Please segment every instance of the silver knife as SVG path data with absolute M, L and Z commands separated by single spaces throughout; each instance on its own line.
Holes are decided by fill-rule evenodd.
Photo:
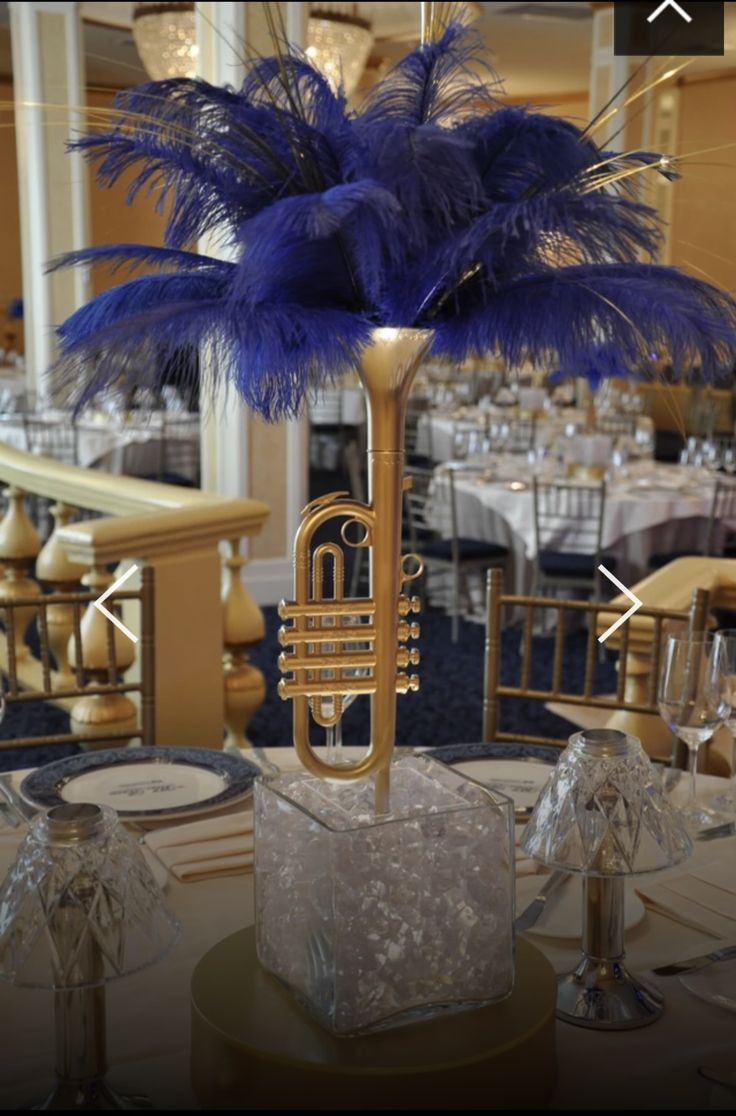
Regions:
M 656 975 L 665 977 L 684 974 L 702 969 L 716 962 L 736 958 L 736 944 L 680 962 L 656 968 L 652 970 Z
M 515 931 L 523 931 L 533 926 L 541 916 L 548 898 L 568 877 L 567 873 L 555 870 L 545 883 L 538 894 L 529 905 L 515 921 Z

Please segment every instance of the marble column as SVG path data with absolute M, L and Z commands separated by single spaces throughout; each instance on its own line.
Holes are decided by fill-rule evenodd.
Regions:
M 85 268 L 45 275 L 46 263 L 60 253 L 84 247 L 88 242 L 87 170 L 80 156 L 66 152 L 67 138 L 84 125 L 85 81 L 79 4 L 46 0 L 10 2 L 10 13 L 22 251 L 25 351 L 28 391 L 41 400 L 47 395 L 43 378 L 55 355 L 54 326 L 83 304 L 89 296 L 89 275 Z
M 248 496 L 265 501 L 272 511 L 261 535 L 250 542 L 247 582 L 249 591 L 258 604 L 274 603 L 292 593 L 291 549 L 302 506 L 307 502 L 308 458 L 308 427 L 306 419 L 276 425 L 266 424 L 249 413 L 231 391 L 229 398 L 215 385 L 203 359 L 202 434 L 203 489 L 231 496 Z M 199 73 L 211 83 L 239 85 L 243 72 L 243 44 L 261 54 L 272 53 L 261 4 L 247 3 L 199 3 L 198 12 Z M 282 4 L 287 35 L 292 42 L 304 42 L 307 7 L 303 2 Z

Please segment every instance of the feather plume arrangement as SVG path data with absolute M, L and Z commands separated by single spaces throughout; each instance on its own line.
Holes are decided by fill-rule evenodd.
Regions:
M 661 232 L 657 214 L 638 200 L 634 184 L 642 173 L 674 176 L 673 161 L 650 152 L 607 153 L 570 122 L 497 102 L 495 77 L 485 60 L 478 32 L 454 23 L 439 39 L 415 49 L 375 86 L 357 112 L 302 55 L 286 49 L 272 59 L 253 59 L 239 91 L 185 78 L 152 82 L 118 94 L 110 123 L 71 142 L 96 166 L 99 183 L 109 186 L 133 169 L 128 198 L 150 192 L 166 216 L 165 247 L 126 244 L 97 247 L 62 257 L 51 266 L 102 264 L 155 270 L 123 282 L 93 299 L 59 327 L 62 354 L 55 374 L 79 407 L 105 388 L 150 385 L 161 362 L 198 347 L 211 354 L 213 367 L 260 415 L 273 420 L 297 413 L 307 391 L 355 367 L 376 326 L 432 328 L 434 355 L 455 360 L 494 351 L 513 364 L 527 357 L 567 366 L 599 363 L 600 352 L 615 352 L 617 365 L 640 365 L 652 350 L 665 348 L 676 365 L 698 363 L 707 377 L 732 368 L 736 355 L 736 304 L 729 294 L 656 261 Z M 227 260 L 195 250 L 203 236 L 227 249 Z

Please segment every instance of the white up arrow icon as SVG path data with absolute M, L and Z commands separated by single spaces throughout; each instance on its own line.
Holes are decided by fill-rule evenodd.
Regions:
M 602 573 L 612 582 L 625 594 L 627 598 L 633 602 L 631 607 L 612 624 L 602 635 L 598 637 L 599 642 L 603 643 L 643 605 L 643 602 L 616 578 L 604 565 L 600 564 L 598 570 Z
M 101 594 L 92 604 L 101 613 L 125 635 L 134 643 L 138 643 L 138 637 L 131 632 L 116 616 L 105 607 L 103 602 L 120 588 L 129 577 L 136 572 L 138 566 L 134 564 L 120 577 Z
M 674 9 L 680 17 L 688 23 L 692 23 L 692 18 L 684 8 L 674 0 L 664 0 L 655 11 L 647 17 L 647 22 L 652 23 L 665 11 L 669 8 Z

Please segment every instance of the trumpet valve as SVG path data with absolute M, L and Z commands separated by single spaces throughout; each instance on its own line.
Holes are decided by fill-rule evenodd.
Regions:
M 398 693 L 404 694 L 408 692 L 418 692 L 420 688 L 420 678 L 417 674 L 408 675 L 402 672 L 397 675 L 396 684 L 396 689 Z
M 409 623 L 403 619 L 398 625 L 397 633 L 399 642 L 403 643 L 410 639 L 415 640 L 419 638 L 421 629 L 418 623 L 414 622 Z
M 397 656 L 397 666 L 402 669 L 408 666 L 417 666 L 420 662 L 420 651 L 416 648 L 409 649 L 404 647 L 399 649 Z
M 402 594 L 399 598 L 399 616 L 403 618 L 411 613 L 416 614 L 421 613 L 421 601 L 419 597 L 415 596 L 410 598 Z

